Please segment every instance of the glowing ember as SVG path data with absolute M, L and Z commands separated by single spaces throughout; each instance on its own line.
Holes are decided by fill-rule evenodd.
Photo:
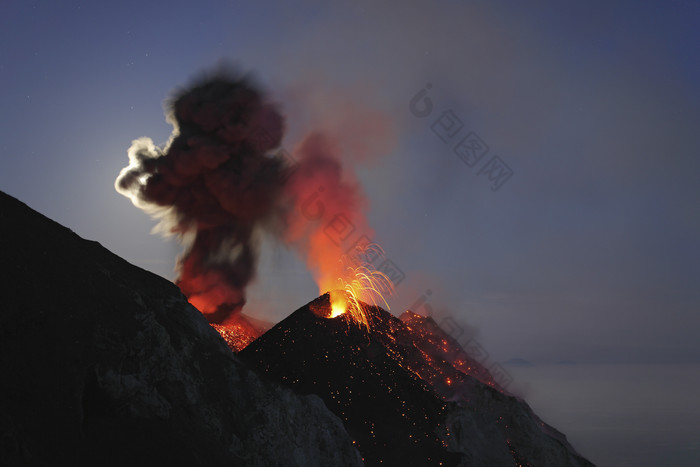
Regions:
M 479 380 L 483 383 L 502 391 L 497 385 L 489 371 L 467 353 L 458 342 L 444 332 L 431 317 L 424 317 L 407 310 L 400 318 L 407 326 L 407 329 L 414 335 L 413 339 L 415 347 L 422 353 L 423 361 L 428 364 L 414 368 L 416 374 L 422 379 L 429 382 L 440 394 L 451 394 L 455 391 L 447 389 L 459 387 L 460 375 L 468 375 Z
M 251 318 L 239 313 L 238 313 L 221 324 L 209 323 L 222 337 L 226 342 L 228 346 L 232 351 L 236 352 L 240 351 L 261 335 L 268 329 L 262 321 L 250 322 Z
M 386 275 L 378 271 L 372 271 L 365 266 L 355 267 L 346 267 L 347 278 L 338 278 L 339 283 L 343 289 L 330 291 L 331 311 L 329 318 L 333 318 L 343 315 L 361 326 L 370 327 L 369 316 L 363 303 L 371 303 L 375 306 L 379 306 L 378 302 L 383 303 L 388 310 L 389 308 L 383 294 L 390 294 L 392 290 L 392 283 Z
M 331 311 L 330 318 L 335 318 L 345 313 L 347 310 L 348 305 L 347 298 L 343 291 L 336 290 L 330 292 Z
M 253 335 L 241 325 L 237 323 L 230 325 L 220 325 L 212 323 L 211 325 L 224 339 L 231 350 L 235 352 L 238 352 L 244 348 L 258 336 Z
M 329 291 L 331 306 L 330 319 L 343 315 L 348 319 L 362 326 L 370 328 L 369 316 L 363 303 L 371 303 L 375 306 L 384 305 L 386 309 L 390 309 L 383 294 L 391 294 L 393 290 L 393 284 L 384 273 L 371 269 L 369 258 L 374 255 L 383 254 L 381 247 L 375 244 L 371 244 L 356 248 L 355 260 L 364 263 L 358 267 L 346 266 L 341 276 L 337 278 L 338 289 Z M 338 261 L 342 264 L 347 264 L 351 260 L 344 254 Z

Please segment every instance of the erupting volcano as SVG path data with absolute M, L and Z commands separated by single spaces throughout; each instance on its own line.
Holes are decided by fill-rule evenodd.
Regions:
M 576 453 L 563 435 L 540 420 L 523 401 L 505 392 L 496 385 L 487 370 L 469 358 L 461 347 L 437 328 L 432 320 L 407 312 L 400 320 L 379 307 L 358 301 L 367 318 L 368 326 L 333 314 L 332 293 L 325 294 L 293 313 L 242 350 L 239 356 L 273 379 L 303 394 L 319 394 L 331 411 L 341 418 L 367 465 L 592 465 Z
M 176 283 L 192 303 L 239 349 L 261 334 L 242 313 L 246 298 L 246 288 L 255 277 L 258 237 L 264 234 L 297 251 L 317 281 L 320 292 L 338 289 L 347 290 L 349 299 L 334 301 L 334 313 L 348 312 L 357 321 L 368 325 L 356 299 L 374 300 L 375 295 L 389 292 L 389 282 L 378 273 L 346 264 L 344 248 L 327 235 L 327 229 L 342 212 L 342 219 L 371 236 L 364 212 L 366 201 L 352 172 L 342 162 L 343 150 L 336 135 L 311 130 L 289 155 L 281 146 L 285 123 L 277 107 L 250 78 L 231 71 L 220 71 L 179 92 L 167 104 L 167 120 L 174 126 L 170 142 L 159 148 L 147 137 L 136 139 L 128 151 L 129 165 L 122 170 L 115 183 L 116 190 L 159 221 L 154 230 L 166 236 L 175 236 L 185 249 L 178 261 Z
M 277 108 L 249 78 L 231 73 L 218 73 L 177 94 L 168 105 L 168 121 L 174 126 L 171 140 L 160 148 L 147 138 L 136 139 L 129 150 L 129 165 L 121 171 L 114 186 L 136 205 L 159 220 L 156 231 L 176 237 L 185 249 L 177 264 L 177 285 L 226 341 L 228 347 L 253 368 L 300 393 L 318 395 L 341 420 L 367 465 L 591 465 L 574 451 L 563 436 L 536 417 L 525 403 L 501 389 L 486 369 L 473 359 L 431 320 L 407 310 L 399 319 L 389 313 L 385 297 L 393 291 L 389 277 L 373 268 L 369 259 L 383 253 L 376 244 L 345 248 L 328 231 L 337 233 L 349 225 L 372 236 L 365 216 L 366 200 L 353 174 L 342 162 L 343 148 L 336 135 L 311 131 L 289 154 L 281 146 L 285 123 Z M 268 330 L 242 313 L 246 288 L 255 277 L 257 236 L 262 232 L 298 252 L 316 281 L 322 295 Z

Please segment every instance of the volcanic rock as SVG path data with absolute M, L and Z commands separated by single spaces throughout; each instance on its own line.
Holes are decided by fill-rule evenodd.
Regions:
M 430 317 L 424 317 L 406 310 L 400 317 L 414 336 L 413 345 L 421 351 L 421 356 L 410 364 L 420 370 L 422 378 L 430 382 L 434 390 L 445 399 L 458 403 L 452 406 L 449 425 L 458 436 L 452 440 L 451 446 L 455 449 L 462 450 L 471 465 L 495 465 L 496 459 L 495 454 L 500 452 L 501 461 L 505 461 L 507 447 L 510 454 L 520 465 L 592 465 L 577 453 L 564 434 L 542 421 L 531 409 L 525 401 L 509 393 L 496 382 L 488 370 L 472 357 Z M 481 448 L 475 451 L 473 440 L 480 440 Z M 474 451 L 482 453 L 475 458 Z M 461 448 L 465 446 L 471 446 L 466 450 Z
M 330 296 L 325 294 L 296 311 L 241 351 L 238 355 L 275 380 L 305 394 L 318 394 L 332 411 L 342 419 L 348 432 L 353 437 L 366 465 L 565 466 L 588 466 L 593 465 L 576 453 L 563 435 L 542 422 L 522 400 L 506 393 L 494 383 L 487 370 L 473 361 L 461 366 L 430 348 L 438 343 L 449 354 L 449 346 L 459 346 L 426 325 L 430 322 L 413 317 L 409 326 L 381 308 L 364 304 L 370 323 L 369 328 L 358 325 L 345 314 L 330 319 Z M 479 379 L 470 374 L 465 368 L 472 368 Z
M 341 422 L 315 395 L 301 396 L 261 378 L 237 358 L 203 316 L 189 304 L 174 284 L 124 261 L 96 243 L 84 239 L 0 191 L 0 298 L 0 465 L 178 465 L 199 466 L 238 465 L 360 465 L 360 458 Z

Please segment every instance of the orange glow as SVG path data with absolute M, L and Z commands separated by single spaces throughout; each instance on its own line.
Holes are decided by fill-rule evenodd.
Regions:
M 259 336 L 260 332 L 256 331 L 249 325 L 242 321 L 236 321 L 225 324 L 210 324 L 224 339 L 231 350 L 235 352 L 239 352 Z
M 364 303 L 376 306 L 383 306 L 388 310 L 389 306 L 383 295 L 392 293 L 392 283 L 386 275 L 378 271 L 371 270 L 366 266 L 353 267 L 347 266 L 343 277 L 338 277 L 338 284 L 343 288 L 330 291 L 331 309 L 330 319 L 347 313 L 347 317 L 356 323 L 369 328 L 370 324 L 368 314 L 364 307 Z
M 330 318 L 335 318 L 345 313 L 346 313 L 348 305 L 347 298 L 343 291 L 335 290 L 330 292 L 331 311 Z
M 332 291 L 331 310 L 325 310 L 322 314 L 329 318 L 342 316 L 363 325 L 369 325 L 365 312 L 359 304 L 360 300 L 369 303 L 386 303 L 381 295 L 391 290 L 391 283 L 383 273 L 369 271 L 383 254 L 380 246 L 359 240 L 372 238 L 373 233 L 364 214 L 367 202 L 352 171 L 344 170 L 335 156 L 341 153 L 335 141 L 320 134 L 315 134 L 306 139 L 295 151 L 300 161 L 300 169 L 285 183 L 285 189 L 291 196 L 292 204 L 288 218 L 284 241 L 293 246 L 300 252 L 315 280 L 321 294 Z M 361 238 L 349 237 L 350 232 L 362 232 Z M 351 241 L 356 241 L 355 247 L 347 251 Z M 344 291 L 344 294 L 333 293 L 337 290 Z

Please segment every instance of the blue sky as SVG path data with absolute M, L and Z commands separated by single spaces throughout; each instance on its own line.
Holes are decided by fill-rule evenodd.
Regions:
M 223 60 L 236 63 L 260 78 L 287 116 L 289 131 L 284 147 L 294 148 L 304 130 L 338 124 L 336 106 L 342 99 L 385 114 L 396 132 L 383 157 L 361 164 L 350 155 L 345 163 L 359 173 L 370 202 L 369 215 L 376 239 L 406 276 L 389 303 L 397 314 L 430 289 L 429 309 L 470 327 L 495 361 L 516 356 L 544 362 L 568 359 L 583 362 L 700 362 L 700 286 L 700 106 L 699 7 L 693 2 L 396 2 L 323 3 L 319 2 L 89 2 L 5 1 L 0 18 L 0 189 L 138 265 L 170 278 L 179 247 L 149 233 L 155 223 L 114 191 L 113 182 L 124 165 L 131 140 L 144 135 L 165 143 L 171 131 L 163 116 L 163 101 L 176 89 Z M 277 320 L 315 297 L 317 290 L 303 264 L 284 248 L 264 242 L 258 281 L 251 290 L 247 313 Z M 440 113 L 449 109 L 490 148 L 485 160 L 497 154 L 513 171 L 513 176 L 496 192 L 478 167 L 470 168 L 430 129 Z M 429 82 L 434 113 L 419 119 L 409 111 L 409 100 Z

